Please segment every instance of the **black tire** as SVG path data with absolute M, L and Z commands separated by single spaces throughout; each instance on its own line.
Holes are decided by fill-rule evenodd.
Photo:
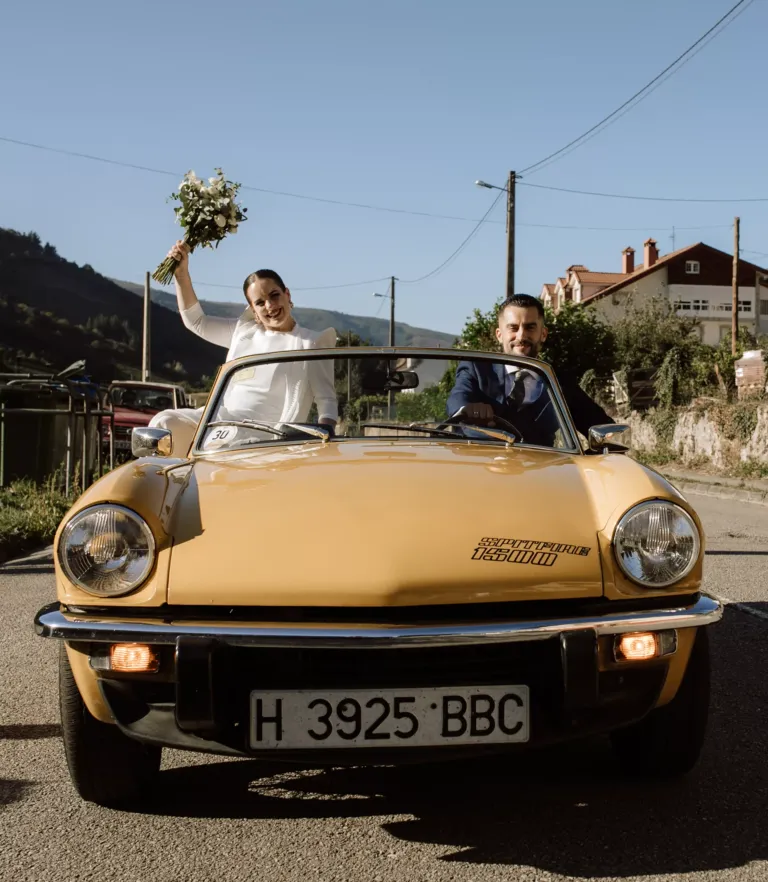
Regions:
M 667 778 L 680 776 L 689 773 L 697 763 L 705 739 L 710 699 L 710 663 L 708 634 L 706 628 L 700 628 L 696 636 L 686 671 L 676 696 L 670 703 L 652 711 L 638 723 L 611 733 L 612 747 L 624 771 L 631 774 Z
M 115 806 L 135 801 L 149 790 L 159 771 L 162 751 L 160 747 L 145 745 L 126 736 L 113 724 L 102 723 L 87 710 L 76 684 L 63 642 L 60 646 L 59 671 L 60 707 L 62 731 L 68 769 L 75 789 L 84 800 L 106 806 Z

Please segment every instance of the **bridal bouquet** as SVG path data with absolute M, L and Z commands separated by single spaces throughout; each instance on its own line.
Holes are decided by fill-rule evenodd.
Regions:
M 185 230 L 184 240 L 192 252 L 197 246 L 215 248 L 227 234 L 237 232 L 239 223 L 245 221 L 247 209 L 240 207 L 235 200 L 240 184 L 226 180 L 221 169 L 216 167 L 217 176 L 209 178 L 207 185 L 191 171 L 185 175 L 177 193 L 173 193 L 170 198 L 180 201 L 180 205 L 174 209 L 177 221 Z M 169 257 L 159 265 L 152 275 L 153 279 L 164 285 L 171 283 L 178 261 Z

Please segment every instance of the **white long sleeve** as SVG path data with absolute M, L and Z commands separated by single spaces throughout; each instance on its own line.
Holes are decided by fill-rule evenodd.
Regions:
M 213 316 L 207 316 L 198 302 L 190 308 L 180 312 L 183 323 L 188 329 L 205 340 L 219 346 L 229 349 L 233 335 L 238 323 L 238 319 Z

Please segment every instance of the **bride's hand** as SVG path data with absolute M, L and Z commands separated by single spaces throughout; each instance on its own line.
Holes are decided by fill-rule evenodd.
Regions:
M 167 256 L 173 258 L 178 261 L 177 265 L 174 272 L 175 275 L 187 275 L 189 272 L 189 258 L 190 250 L 188 245 L 182 240 L 178 240 L 175 244 L 169 251 Z

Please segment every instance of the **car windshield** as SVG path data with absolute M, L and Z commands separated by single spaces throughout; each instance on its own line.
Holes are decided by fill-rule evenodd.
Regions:
M 113 386 L 110 393 L 111 399 L 114 406 L 132 409 L 159 411 L 174 407 L 172 391 L 166 388 L 158 387 L 134 386 Z
M 429 354 L 374 352 L 298 358 L 289 354 L 245 361 L 232 368 L 215 391 L 197 439 L 196 451 L 202 453 L 300 441 L 340 442 L 348 439 L 389 438 L 522 445 L 574 451 L 580 447 L 541 362 L 504 356 L 487 357 Z

